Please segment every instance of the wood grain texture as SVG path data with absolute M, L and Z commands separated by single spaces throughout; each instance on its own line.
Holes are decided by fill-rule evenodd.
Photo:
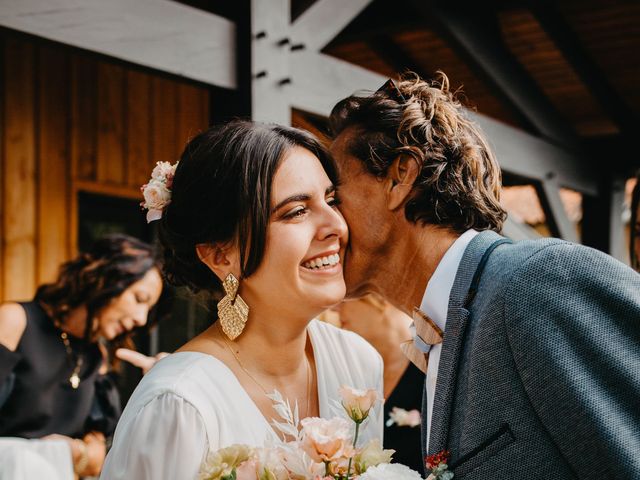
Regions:
M 97 180 L 101 182 L 119 184 L 124 183 L 125 175 L 124 161 L 125 151 L 124 124 L 124 68 L 118 65 L 100 62 L 98 66 L 98 127 L 97 150 Z
M 34 46 L 8 38 L 5 46 L 4 71 L 12 73 L 6 76 L 4 86 L 4 116 L 6 120 L 3 150 L 4 168 L 4 184 L 2 189 L 4 254 L 2 271 L 4 288 L 4 299 L 25 300 L 31 298 L 34 292 L 36 269 L 36 250 L 35 246 L 36 224 L 36 179 L 35 86 Z
M 126 72 L 126 95 L 127 99 L 126 124 L 127 151 L 126 156 L 127 184 L 134 187 L 139 187 L 148 181 L 152 168 L 153 162 L 150 154 L 151 130 L 150 111 L 151 105 L 151 76 L 146 73 L 131 70 Z
M 177 136 L 175 132 L 177 121 L 178 106 L 177 103 L 177 86 L 175 82 L 165 78 L 157 77 L 152 78 L 152 96 L 151 119 L 151 126 L 153 134 L 153 140 L 151 144 L 151 156 L 153 164 L 159 161 L 166 161 L 174 164 L 178 157 L 178 151 Z
M 70 61 L 68 53 L 57 48 L 46 45 L 38 48 L 38 66 L 37 143 L 38 180 L 37 185 L 37 235 L 36 239 L 37 259 L 37 284 L 55 281 L 60 264 L 69 259 L 68 223 L 70 174 L 69 135 L 70 112 L 69 91 Z

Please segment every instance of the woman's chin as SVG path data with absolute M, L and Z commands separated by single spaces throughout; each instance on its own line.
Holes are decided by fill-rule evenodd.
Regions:
M 317 306 L 318 314 L 342 302 L 345 296 L 346 290 L 344 283 L 342 281 L 341 285 L 327 286 L 323 289 L 317 288 L 308 296 L 308 304 Z

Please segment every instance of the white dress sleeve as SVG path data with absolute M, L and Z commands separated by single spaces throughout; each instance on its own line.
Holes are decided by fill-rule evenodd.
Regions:
M 140 480 L 159 480 L 192 479 L 197 477 L 208 448 L 208 441 L 204 422 L 197 409 L 183 398 L 173 393 L 165 393 L 156 397 L 148 403 L 135 415 L 122 418 L 115 433 L 113 444 L 107 456 L 100 479 L 105 480 L 135 479 Z

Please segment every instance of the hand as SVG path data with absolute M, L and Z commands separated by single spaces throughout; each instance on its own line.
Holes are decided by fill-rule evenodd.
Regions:
M 74 465 L 78 462 L 81 457 L 86 454 L 86 446 L 83 441 L 79 439 L 75 439 L 64 435 L 58 434 L 51 434 L 41 438 L 42 440 L 53 441 L 65 441 L 69 446 L 72 458 L 72 461 Z
M 146 374 L 155 364 L 159 360 L 169 355 L 167 352 L 161 352 L 154 356 L 147 356 L 136 351 L 124 348 L 118 348 L 115 353 L 116 357 L 133 365 L 142 369 L 143 374 Z

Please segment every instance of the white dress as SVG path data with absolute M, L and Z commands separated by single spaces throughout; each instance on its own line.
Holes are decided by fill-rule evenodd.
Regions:
M 100 480 L 130 479 L 143 480 L 171 480 L 196 478 L 207 453 L 238 443 L 260 446 L 276 438 L 275 432 L 229 368 L 222 362 L 211 355 L 195 352 L 178 352 L 159 361 L 141 381 L 129 401 L 117 426 L 112 447 L 107 456 Z M 337 401 L 339 387 L 345 385 L 360 389 L 374 388 L 383 396 L 383 366 L 381 356 L 362 337 L 313 319 L 308 327 L 316 365 L 320 416 L 324 418 L 343 416 Z M 382 440 L 383 424 L 383 408 L 379 403 L 370 419 L 362 426 L 360 446 L 374 437 Z

